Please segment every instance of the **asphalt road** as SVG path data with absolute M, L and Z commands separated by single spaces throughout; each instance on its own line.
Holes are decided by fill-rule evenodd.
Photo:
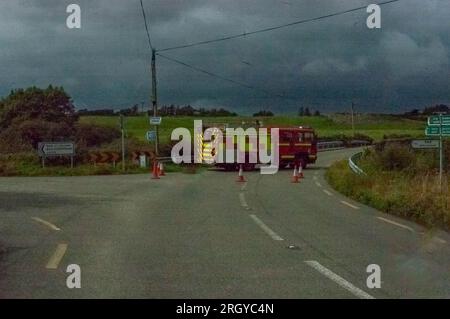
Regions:
M 236 183 L 236 173 L 208 171 L 197 174 L 171 174 L 160 180 L 151 180 L 149 175 L 35 178 L 0 178 L 0 298 L 422 298 L 450 298 L 450 237 L 448 233 L 427 230 L 416 224 L 384 214 L 346 198 L 332 190 L 324 179 L 325 167 L 337 159 L 346 157 L 356 150 L 342 150 L 321 153 L 318 163 L 305 171 L 305 177 L 300 184 L 291 184 L 291 170 L 285 170 L 273 176 L 264 176 L 256 172 L 246 174 L 247 183 Z M 81 289 L 69 289 L 66 285 L 66 267 L 75 263 L 81 267 Z M 368 276 L 367 265 L 378 264 L 381 270 L 381 288 L 368 288 L 366 282 Z

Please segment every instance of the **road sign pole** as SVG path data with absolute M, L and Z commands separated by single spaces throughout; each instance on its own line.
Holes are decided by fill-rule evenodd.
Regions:
M 125 171 L 125 142 L 124 125 L 124 119 L 122 113 L 120 116 L 121 140 L 121 144 L 122 158 L 122 170 Z
M 442 186 L 443 168 L 443 141 L 442 134 L 443 136 L 442 123 L 442 113 L 439 114 L 440 122 L 440 148 L 439 146 L 440 152 L 440 168 L 439 175 L 440 191 L 442 191 Z
M 151 71 L 152 75 L 152 95 L 153 115 L 155 117 L 157 117 L 157 90 L 156 69 L 156 52 L 154 48 L 152 51 Z M 156 137 L 155 142 L 155 153 L 158 157 L 159 150 L 158 143 L 159 145 L 158 127 L 156 124 L 155 126 Z

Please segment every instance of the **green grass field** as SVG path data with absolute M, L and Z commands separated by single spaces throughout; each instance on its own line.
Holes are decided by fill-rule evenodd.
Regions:
M 416 121 L 388 115 L 371 115 L 359 114 L 355 116 L 355 132 L 369 136 L 375 140 L 381 140 L 385 135 L 389 136 L 396 135 L 408 135 L 412 137 L 424 137 L 425 122 Z M 266 125 L 293 126 L 310 126 L 314 128 L 320 137 L 329 137 L 337 135 L 343 135 L 352 136 L 351 118 L 347 115 L 337 114 L 327 116 L 311 117 L 285 116 L 279 116 L 263 118 L 258 118 Z M 205 123 L 226 123 L 236 126 L 240 126 L 243 122 L 250 123 L 254 123 L 255 118 L 251 117 L 221 117 L 209 118 L 187 117 L 164 117 L 160 129 L 160 140 L 163 144 L 169 142 L 172 130 L 178 127 L 184 127 L 193 130 L 194 119 L 201 119 Z M 141 141 L 145 141 L 145 134 L 150 128 L 148 116 L 137 116 L 126 118 L 126 129 L 128 136 L 136 138 Z M 79 120 L 84 123 L 89 123 L 111 127 L 119 128 L 119 118 L 115 116 L 84 116 Z

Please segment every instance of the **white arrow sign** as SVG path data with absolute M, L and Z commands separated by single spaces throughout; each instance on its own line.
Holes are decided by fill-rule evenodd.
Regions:
M 410 143 L 413 148 L 420 149 L 435 149 L 439 148 L 439 140 L 414 140 Z
M 38 144 L 38 151 L 40 156 L 62 156 L 64 155 L 69 156 L 73 156 L 75 152 L 74 142 L 42 142 Z

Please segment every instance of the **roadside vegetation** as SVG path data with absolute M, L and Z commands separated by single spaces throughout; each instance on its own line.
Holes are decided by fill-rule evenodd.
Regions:
M 358 176 L 349 169 L 347 160 L 340 161 L 331 166 L 326 175 L 328 181 L 336 190 L 356 200 L 385 212 L 416 221 L 428 227 L 438 227 L 450 230 L 450 202 L 449 181 L 445 174 L 442 191 L 439 186 L 438 161 L 437 151 L 433 150 L 422 151 L 412 150 L 407 143 L 381 143 L 374 148 L 366 150 L 357 164 L 368 176 Z M 450 143 L 446 143 L 446 159 L 450 154 Z M 446 167 L 448 172 L 450 167 Z
M 146 141 L 145 134 L 151 129 L 148 115 L 137 105 L 117 111 L 109 109 L 99 110 L 84 110 L 76 111 L 70 96 L 62 87 L 50 86 L 44 89 L 33 87 L 15 90 L 0 100 L 0 176 L 81 175 L 104 174 L 122 174 L 121 163 L 93 164 L 90 157 L 91 152 L 121 152 L 121 133 L 119 129 L 119 113 L 125 116 L 125 145 L 127 157 L 126 173 L 138 173 L 143 171 L 136 162 L 132 162 L 130 156 L 133 151 L 153 151 L 154 145 Z M 171 148 L 174 143 L 169 139 L 174 128 L 183 127 L 193 130 L 194 120 L 202 120 L 204 124 L 227 124 L 234 127 L 249 126 L 257 123 L 267 126 L 309 126 L 315 128 L 320 140 L 343 140 L 360 139 L 380 141 L 385 138 L 412 137 L 423 136 L 425 122 L 392 115 L 373 115 L 355 114 L 355 125 L 353 130 L 350 114 L 321 115 L 319 111 L 301 107 L 298 114 L 280 116 L 263 110 L 251 116 L 242 116 L 224 109 L 198 109 L 191 106 L 161 106 L 163 121 L 159 127 L 160 139 L 160 155 L 169 157 Z M 76 150 L 75 167 L 71 170 L 69 158 L 46 158 L 46 167 L 42 168 L 37 152 L 37 144 L 44 141 L 74 141 Z M 186 170 L 168 166 L 168 170 Z

